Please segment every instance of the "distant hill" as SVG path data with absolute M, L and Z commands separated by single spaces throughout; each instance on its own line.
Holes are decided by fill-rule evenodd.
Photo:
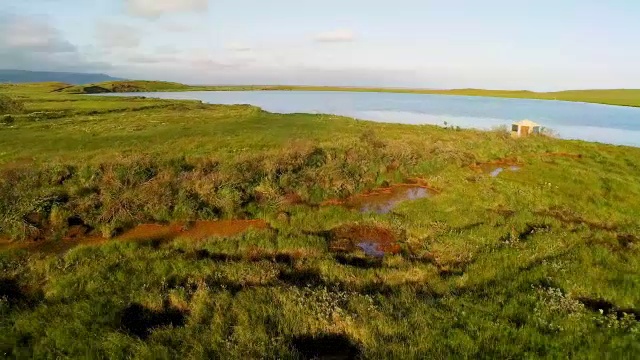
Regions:
M 140 92 L 171 91 L 180 91 L 197 90 L 200 88 L 177 83 L 158 81 L 107 81 L 105 82 L 96 82 L 83 84 L 62 89 L 60 91 L 69 93 L 84 94 L 107 93 Z
M 70 84 L 82 84 L 111 81 L 123 80 L 105 74 L 87 73 L 59 72 L 32 71 L 20 70 L 4 70 L 0 69 L 0 83 L 21 83 L 44 82 L 60 82 Z

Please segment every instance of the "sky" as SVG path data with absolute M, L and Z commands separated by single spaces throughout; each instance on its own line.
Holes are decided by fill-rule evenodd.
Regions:
M 55 71 L 98 72 L 125 78 L 176 81 L 193 84 L 272 84 L 405 87 L 424 88 L 471 88 L 549 90 L 597 88 L 640 88 L 640 1 L 628 0 L 256 0 L 0 0 L 0 68 Z

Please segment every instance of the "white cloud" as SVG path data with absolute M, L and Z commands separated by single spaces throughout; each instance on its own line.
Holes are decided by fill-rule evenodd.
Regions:
M 48 18 L 42 17 L 19 16 L 4 14 L 0 16 L 0 68 L 9 68 L 29 70 L 74 71 L 95 71 L 109 68 L 109 64 L 89 61 L 82 56 L 76 46 L 63 37 L 59 31 L 51 25 Z
M 155 18 L 165 14 L 169 14 L 185 12 L 200 12 L 208 10 L 209 0 L 125 0 L 128 12 L 134 15 L 138 16 Z
M 314 39 L 319 42 L 350 42 L 355 40 L 355 35 L 353 31 L 348 29 L 339 29 L 330 31 L 317 34 Z
M 180 33 L 191 32 L 195 30 L 196 30 L 195 26 L 187 24 L 183 24 L 175 22 L 164 22 L 159 24 L 160 29 L 164 30 L 164 31 Z
M 230 43 L 225 46 L 225 49 L 230 51 L 237 52 L 247 52 L 252 50 L 252 48 L 244 44 L 240 43 Z
M 96 25 L 96 37 L 102 48 L 112 49 L 117 48 L 135 48 L 139 46 L 141 42 L 140 38 L 141 30 L 128 25 L 116 23 L 101 22 Z
M 62 38 L 58 30 L 49 25 L 46 19 L 42 19 L 27 17 L 7 17 L 4 19 L 0 19 L 0 46 L 11 48 L 20 51 L 62 53 L 74 52 L 77 49 L 70 43 Z

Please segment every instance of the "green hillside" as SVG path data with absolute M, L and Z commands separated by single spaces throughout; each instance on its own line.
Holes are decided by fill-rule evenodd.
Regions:
M 0 93 L 21 105 L 0 118 L 0 356 L 8 358 L 171 359 L 304 359 L 319 358 L 408 359 L 637 358 L 640 345 L 640 148 L 561 140 L 543 136 L 514 139 L 504 130 L 486 131 L 369 122 L 322 114 L 275 114 L 247 105 L 224 106 L 188 101 L 73 95 L 62 83 L 0 85 Z M 185 89 L 184 84 L 127 82 L 127 86 L 148 90 Z M 599 92 L 593 100 L 618 99 L 631 93 Z M 586 98 L 588 93 L 566 92 L 567 99 Z M 122 89 L 122 83 L 102 83 L 103 89 Z

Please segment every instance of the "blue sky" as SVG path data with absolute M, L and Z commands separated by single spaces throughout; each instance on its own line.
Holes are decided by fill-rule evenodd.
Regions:
M 124 77 L 215 84 L 300 84 L 383 86 L 434 88 L 456 88 L 465 87 L 546 90 L 581 88 L 640 88 L 640 2 L 633 0 L 536 0 L 450 0 L 446 1 L 424 0 L 324 0 L 320 1 L 280 0 L 0 0 L 0 68 L 18 68 L 36 70 L 96 71 Z

